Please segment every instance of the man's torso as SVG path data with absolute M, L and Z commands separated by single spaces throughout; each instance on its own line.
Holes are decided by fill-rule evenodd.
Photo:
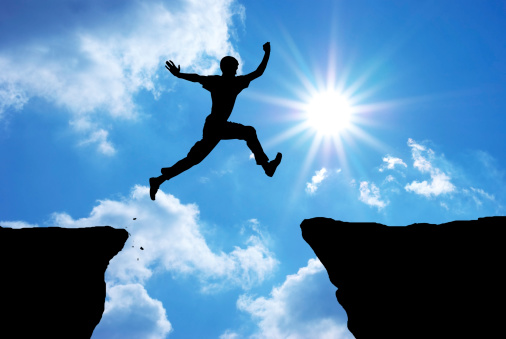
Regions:
M 212 102 L 211 117 L 219 121 L 227 121 L 232 112 L 237 95 L 245 88 L 249 87 L 249 81 L 243 76 L 232 77 L 214 76 L 203 76 L 200 82 L 205 89 L 211 92 Z

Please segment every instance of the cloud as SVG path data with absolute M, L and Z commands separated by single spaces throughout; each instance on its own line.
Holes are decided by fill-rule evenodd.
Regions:
M 234 18 L 244 21 L 244 7 L 231 0 L 208 0 L 194 1 L 187 0 L 177 3 L 125 1 L 121 6 L 115 4 L 110 12 L 93 2 L 93 8 L 85 1 L 72 4 L 82 8 L 86 16 L 79 17 L 74 9 L 69 10 L 67 2 L 52 2 L 51 11 L 40 9 L 46 14 L 38 19 L 51 28 L 41 29 L 31 23 L 29 11 L 33 11 L 32 6 L 18 6 L 16 15 L 23 20 L 23 25 L 15 20 L 7 20 L 3 30 L 14 32 L 22 28 L 17 41 L 9 41 L 0 49 L 0 120 L 6 111 L 20 111 L 31 98 L 41 98 L 67 113 L 79 132 L 88 136 L 85 143 L 95 143 L 102 154 L 114 155 L 114 147 L 109 139 L 103 123 L 116 119 L 137 119 L 139 114 L 139 108 L 135 101 L 135 96 L 142 91 L 149 91 L 156 98 L 160 96 L 164 86 L 158 82 L 158 75 L 166 73 L 162 63 L 167 59 L 172 59 L 184 69 L 207 74 L 212 73 L 218 69 L 218 60 L 225 55 L 234 55 L 240 62 L 240 58 L 229 40 L 234 34 Z M 72 14 L 73 20 L 67 20 L 61 14 Z M 55 23 L 66 20 L 62 26 L 55 27 Z M 1 34 L 2 41 L 8 41 L 8 37 Z M 29 28 L 33 31 L 24 34 Z
M 370 206 L 375 206 L 380 210 L 386 206 L 388 202 L 381 200 L 380 189 L 373 183 L 371 183 L 370 188 L 368 181 L 361 181 L 359 189 L 360 193 L 359 200 Z
M 108 140 L 108 133 L 107 131 L 103 129 L 99 129 L 98 131 L 92 132 L 88 139 L 85 140 L 80 143 L 80 145 L 85 145 L 90 143 L 94 143 L 98 144 L 98 150 L 102 153 L 106 155 L 113 155 L 117 152 L 116 151 L 113 145 Z
M 415 181 L 405 186 L 405 191 L 412 192 L 422 195 L 426 197 L 437 196 L 455 191 L 455 187 L 450 181 L 450 177 L 438 169 L 433 169 L 435 170 L 431 170 L 431 182 L 423 181 L 421 182 Z
M 436 204 L 432 204 L 457 215 L 461 218 L 466 214 L 471 218 L 476 218 L 476 211 L 480 210 L 480 216 L 484 213 L 499 215 L 504 209 L 501 198 L 502 187 L 504 186 L 504 171 L 500 171 L 494 158 L 482 151 L 472 152 L 472 156 L 466 160 L 464 166 L 448 161 L 443 154 L 437 154 L 424 143 L 419 143 L 409 137 L 407 142 L 413 161 L 412 166 L 407 166 L 402 159 L 385 155 L 379 169 L 380 172 L 406 167 L 406 170 L 396 171 L 398 175 L 385 173 L 386 177 L 382 180 L 378 186 L 381 190 L 381 197 L 378 188 L 370 184 L 371 180 L 361 184 L 360 191 L 360 200 L 372 206 L 377 206 L 380 210 L 384 204 L 389 204 L 390 198 L 397 203 L 398 197 L 393 198 L 392 194 L 398 195 L 402 193 L 409 194 L 413 193 L 431 199 Z M 415 176 L 406 180 L 408 175 Z
M 315 172 L 315 175 L 311 178 L 311 182 L 306 183 L 306 192 L 309 194 L 314 194 L 320 185 L 322 181 L 328 177 L 327 170 L 326 168 L 322 168 L 321 170 Z
M 103 338 L 109 338 L 108 333 L 126 334 L 120 338 L 162 338 L 170 331 L 171 327 L 162 304 L 148 295 L 143 286 L 153 275 L 169 272 L 176 277 L 195 277 L 201 285 L 201 293 L 212 293 L 230 287 L 240 287 L 246 290 L 259 284 L 272 274 L 278 263 L 266 245 L 263 234 L 258 231 L 259 223 L 256 219 L 249 220 L 251 231 L 244 230 L 242 234 L 246 239 L 243 246 L 235 246 L 227 253 L 219 250 L 213 251 L 209 246 L 201 231 L 198 206 L 191 204 L 182 204 L 176 197 L 159 190 L 155 202 L 149 200 L 149 187 L 135 186 L 130 196 L 119 200 L 103 200 L 98 203 L 87 217 L 76 219 L 65 213 L 53 213 L 51 223 L 63 227 L 71 228 L 107 225 L 120 228 L 126 228 L 130 236 L 123 250 L 110 261 L 105 277 L 108 289 L 108 299 L 104 316 L 107 321 L 100 330 Z M 128 334 L 131 326 L 133 334 Z M 145 328 L 149 333 L 142 332 Z
M 490 200 L 488 201 L 494 202 L 495 200 L 495 196 L 490 194 L 486 192 L 482 189 L 478 189 L 473 187 L 470 187 L 470 189 L 462 189 L 462 193 L 466 195 L 471 197 L 475 203 L 477 207 L 481 207 L 483 204 L 483 199 Z
M 22 221 L 0 221 L 0 226 L 3 227 L 19 229 L 22 228 L 27 228 L 40 227 L 36 224 L 30 224 L 26 222 Z
M 384 183 L 388 183 L 396 180 L 395 179 L 395 178 L 391 175 L 389 175 L 385 178 Z
M 483 189 L 479 189 L 472 187 L 470 187 L 471 190 L 484 198 L 485 198 L 491 201 L 494 201 L 495 199 L 494 195 L 489 194 L 484 191 Z
M 241 295 L 237 302 L 237 307 L 241 310 L 250 314 L 256 322 L 258 329 L 251 337 L 256 338 L 266 338 L 270 339 L 285 338 L 297 339 L 308 338 L 350 339 L 354 337 L 348 331 L 345 324 L 346 318 L 339 323 L 337 313 L 338 305 L 333 292 L 334 288 L 330 284 L 325 270 L 319 259 L 310 259 L 305 267 L 300 268 L 296 274 L 288 276 L 281 286 L 273 288 L 269 297 L 260 297 L 256 298 L 246 295 Z M 323 291 L 329 295 L 320 295 Z M 327 299 L 329 304 L 324 304 Z M 235 333 L 229 331 L 224 333 Z
M 219 339 L 235 339 L 239 338 L 239 335 L 237 333 L 227 330 L 226 332 L 221 335 L 220 335 Z
M 408 141 L 408 146 L 411 147 L 412 155 L 414 162 L 413 166 L 418 169 L 422 173 L 430 171 L 432 168 L 432 164 L 424 155 L 425 152 L 429 158 L 433 158 L 434 152 L 430 149 L 426 149 L 426 147 L 422 145 L 416 143 L 413 139 L 409 138 Z
M 105 338 L 110 339 L 135 339 L 139 338 L 154 339 L 164 339 L 172 330 L 172 325 L 167 319 L 166 312 L 161 302 L 157 300 L 152 299 L 142 285 L 139 284 L 116 285 L 107 289 L 108 300 L 106 300 L 103 316 L 100 322 L 93 332 L 93 339 Z
M 236 246 L 228 253 L 211 251 L 201 231 L 198 206 L 192 204 L 184 205 L 175 197 L 160 190 L 154 203 L 149 198 L 149 187 L 135 186 L 130 196 L 120 201 L 102 200 L 93 209 L 88 217 L 75 220 L 66 213 L 54 213 L 52 222 L 62 227 L 87 227 L 101 225 L 111 225 L 115 227 L 126 227 L 131 235 L 124 250 L 114 257 L 108 268 L 108 280 L 115 283 L 143 283 L 152 276 L 154 271 L 170 271 L 174 273 L 186 275 L 191 274 L 199 278 L 205 291 L 209 291 L 229 285 L 235 285 L 247 289 L 261 282 L 274 270 L 278 263 L 263 241 L 262 236 L 254 232 L 244 241 L 245 247 Z M 142 245 L 143 251 L 138 250 Z
M 12 83 L 4 83 L 0 82 L 0 120 L 4 112 L 9 108 L 16 110 L 21 110 L 24 105 L 28 102 L 28 98 L 25 92 L 18 88 Z M 0 68 L 2 61 L 0 58 Z
M 444 173 L 441 169 L 434 167 L 431 161 L 434 157 L 434 153 L 431 149 L 427 149 L 425 146 L 418 144 L 412 139 L 408 139 L 408 146 L 411 147 L 412 157 L 414 161 L 413 166 L 422 173 L 429 172 L 431 179 L 430 183 L 426 180 L 421 182 L 415 181 L 405 186 L 406 191 L 415 193 L 426 197 L 437 196 L 455 191 L 455 186 L 450 182 L 451 178 L 448 174 Z
M 396 165 L 407 167 L 407 166 L 403 161 L 402 159 L 393 157 L 388 155 L 384 157 L 383 158 L 384 165 L 383 163 L 379 170 L 381 172 L 382 172 L 386 169 L 394 169 Z

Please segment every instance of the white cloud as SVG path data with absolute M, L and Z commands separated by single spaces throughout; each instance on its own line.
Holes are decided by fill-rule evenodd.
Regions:
M 484 198 L 485 198 L 491 201 L 494 201 L 495 199 L 494 195 L 489 194 L 484 191 L 483 189 L 479 189 L 472 187 L 470 187 L 472 191 L 476 193 Z
M 426 197 L 437 196 L 455 191 L 455 186 L 450 182 L 451 178 L 448 174 L 444 173 L 441 169 L 434 167 L 431 161 L 434 157 L 434 153 L 431 149 L 427 149 L 425 146 L 418 144 L 412 139 L 408 139 L 408 146 L 410 146 L 412 151 L 412 155 L 414 162 L 413 166 L 418 169 L 422 173 L 429 172 L 431 178 L 431 182 L 425 181 L 420 182 L 414 181 L 404 187 L 406 191 L 422 195 Z
M 76 20 L 75 27 L 69 22 L 64 30 L 52 30 L 58 32 L 45 37 L 32 38 L 19 42 L 16 48 L 0 48 L 0 117 L 8 110 L 21 110 L 31 97 L 41 98 L 70 114 L 70 121 L 87 121 L 86 125 L 75 123 L 81 133 L 88 135 L 87 142 L 96 144 L 100 152 L 110 155 L 115 151 L 104 128 L 104 121 L 111 118 L 134 119 L 138 117 L 139 110 L 133 97 L 142 90 L 150 91 L 156 99 L 164 88 L 158 81 L 159 74 L 168 73 L 163 66 L 165 60 L 170 59 L 181 65 L 182 69 L 207 74 L 215 72 L 218 68 L 219 59 L 226 55 L 232 55 L 241 60 L 229 40 L 233 33 L 233 17 L 244 20 L 244 8 L 232 0 L 206 0 L 196 1 L 186 0 L 177 5 L 158 2 L 127 2 L 113 13 L 99 13 L 109 18 L 106 22 L 98 20 Z M 58 20 L 59 11 L 54 9 L 55 17 L 44 20 Z
M 219 339 L 235 339 L 239 338 L 239 335 L 236 333 L 229 330 L 226 331 L 226 332 L 221 335 L 220 335 Z
M 383 157 L 383 159 L 384 165 L 383 163 L 379 170 L 381 172 L 382 172 L 386 169 L 394 169 L 396 165 L 407 167 L 407 166 L 403 161 L 402 159 L 393 157 L 388 155 L 389 156 Z
M 265 239 L 265 237 L 261 230 L 261 226 L 259 220 L 255 218 L 254 218 L 247 220 L 247 223 L 241 228 L 240 233 L 243 234 L 249 229 L 250 229 L 256 233 L 257 235 L 263 239 Z
M 475 203 L 477 207 L 481 207 L 483 204 L 483 199 L 485 199 L 491 201 L 495 201 L 495 199 L 494 195 L 492 195 L 486 192 L 482 189 L 478 189 L 470 186 L 470 190 L 466 189 L 462 189 L 462 193 L 471 197 Z
M 21 228 L 29 228 L 40 227 L 36 224 L 30 224 L 26 222 L 22 221 L 0 221 L 0 226 L 10 228 L 20 229 Z
M 12 108 L 14 110 L 20 110 L 28 102 L 28 98 L 26 93 L 12 83 L 0 81 L 0 119 L 2 118 L 3 114 L 8 108 Z M 3 71 L 2 59 L 0 59 L 0 67 Z
M 426 147 L 422 145 L 416 143 L 413 139 L 409 138 L 408 141 L 408 146 L 411 147 L 412 153 L 412 157 L 414 161 L 413 166 L 423 173 L 431 170 L 432 166 L 431 162 L 424 156 L 424 151 L 431 159 L 435 153 L 430 149 L 426 149 Z
M 93 209 L 88 217 L 75 219 L 64 213 L 54 213 L 51 223 L 57 226 L 71 228 L 109 225 L 118 228 L 126 228 L 130 235 L 122 251 L 115 256 L 110 262 L 105 275 L 108 289 L 108 299 L 104 316 L 107 321 L 99 333 L 105 333 L 102 338 L 110 338 L 107 333 L 128 333 L 126 329 L 132 326 L 134 333 L 130 336 L 118 336 L 122 338 L 162 338 L 171 328 L 162 304 L 148 295 L 143 286 L 152 275 L 165 272 L 170 272 L 177 276 L 195 276 L 201 284 L 201 292 L 209 293 L 231 286 L 237 286 L 247 289 L 260 283 L 275 270 L 278 262 L 265 244 L 263 235 L 258 231 L 259 223 L 256 219 L 249 220 L 251 229 L 243 246 L 236 246 L 228 253 L 221 251 L 211 251 L 202 233 L 198 207 L 193 204 L 182 204 L 176 197 L 158 190 L 156 202 L 149 199 L 149 187 L 135 186 L 130 197 L 119 200 L 102 200 Z M 145 328 L 149 329 L 149 333 L 138 333 Z
M 385 179 L 384 182 L 387 183 L 394 181 L 395 181 L 395 179 L 392 175 L 388 175 Z
M 385 207 L 388 203 L 388 202 L 381 200 L 380 189 L 373 183 L 371 183 L 370 188 L 368 181 L 361 181 L 359 189 L 360 193 L 359 200 L 370 206 L 375 206 L 379 210 Z
M 273 288 L 269 297 L 261 297 L 255 298 L 245 295 L 240 296 L 237 302 L 237 307 L 241 310 L 249 313 L 257 323 L 258 331 L 250 337 L 255 338 L 279 339 L 284 338 L 298 339 L 307 338 L 352 339 L 353 337 L 346 328 L 345 319 L 339 322 L 337 314 L 330 311 L 331 307 L 322 307 L 322 303 L 328 302 L 335 306 L 335 311 L 339 307 L 332 288 L 329 289 L 329 281 L 325 269 L 318 259 L 310 259 L 306 267 L 300 268 L 297 274 L 289 275 L 281 286 Z M 323 296 L 318 294 L 323 290 L 328 291 L 328 295 Z
M 160 301 L 152 299 L 142 285 L 139 284 L 116 285 L 107 289 L 108 300 L 105 303 L 104 312 L 101 320 L 95 329 L 92 336 L 93 339 L 136 339 L 140 338 L 153 339 L 164 339 L 172 330 L 172 325 L 167 319 L 165 309 Z
M 137 185 L 133 190 L 131 196 L 121 201 L 107 200 L 99 201 L 88 217 L 75 220 L 65 213 L 54 213 L 53 223 L 62 227 L 87 227 L 99 225 L 110 225 L 116 227 L 126 227 L 131 235 L 124 250 L 111 260 L 108 270 L 107 280 L 117 283 L 142 283 L 151 277 L 154 271 L 162 270 L 182 274 L 194 274 L 202 281 L 203 290 L 207 291 L 229 285 L 235 285 L 247 289 L 261 282 L 274 270 L 278 262 L 263 242 L 261 234 L 253 233 L 245 242 L 245 247 L 236 246 L 230 253 L 212 252 L 201 232 L 198 207 L 193 204 L 183 205 L 176 197 L 159 190 L 155 202 L 149 200 L 149 188 Z M 138 249 L 142 246 L 143 250 Z
M 311 178 L 311 182 L 306 183 L 306 192 L 310 194 L 314 194 L 320 185 L 322 181 L 328 177 L 326 168 L 322 168 L 321 170 L 317 171 L 315 171 L 315 175 Z
M 85 140 L 80 143 L 80 145 L 85 145 L 90 143 L 94 143 L 98 144 L 98 150 L 102 153 L 106 155 L 113 155 L 117 152 L 116 151 L 114 147 L 108 139 L 108 133 L 107 131 L 103 129 L 99 129 L 94 132 L 92 132 L 88 139 Z
M 455 187 L 450 181 L 450 177 L 438 169 L 432 169 L 431 172 L 431 182 L 423 181 L 421 182 L 415 181 L 405 186 L 405 190 L 409 192 L 409 191 L 428 197 L 437 196 L 455 191 Z

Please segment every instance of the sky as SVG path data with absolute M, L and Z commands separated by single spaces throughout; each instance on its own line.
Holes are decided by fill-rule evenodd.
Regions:
M 504 157 L 506 115 L 506 45 L 504 41 L 506 5 L 503 1 L 380 1 L 243 1 L 227 0 L 123 1 L 74 0 L 22 1 L 2 0 L 0 15 L 0 226 L 13 228 L 58 226 L 71 228 L 109 225 L 131 233 L 123 251 L 111 260 L 105 275 L 107 290 L 105 312 L 92 338 L 354 338 L 346 327 L 347 315 L 337 301 L 326 271 L 301 236 L 300 224 L 305 218 L 326 217 L 349 222 L 375 222 L 400 227 L 416 223 L 438 223 L 506 215 L 506 161 Z M 211 107 L 210 95 L 201 85 L 173 77 L 164 67 L 165 60 L 173 60 L 185 73 L 220 74 L 219 60 L 229 54 L 240 62 L 238 74 L 253 72 L 263 58 L 262 44 L 271 42 L 271 54 L 265 73 L 240 94 L 229 120 L 254 127 L 266 153 L 272 160 L 279 151 L 284 157 L 273 178 L 267 177 L 242 140 L 222 141 L 202 163 L 163 184 L 154 201 L 150 201 L 148 179 L 182 158 L 202 135 L 202 127 Z

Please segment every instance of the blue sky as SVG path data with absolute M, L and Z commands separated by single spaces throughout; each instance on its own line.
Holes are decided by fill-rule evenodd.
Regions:
M 352 338 L 346 327 L 346 314 L 337 303 L 328 276 L 301 235 L 299 225 L 306 218 L 322 216 L 350 222 L 373 221 L 397 227 L 421 222 L 438 223 L 505 214 L 506 45 L 504 41 L 506 7 L 503 1 L 300 1 L 292 2 L 211 0 L 191 1 L 2 1 L 0 16 L 0 225 L 7 227 L 84 227 L 102 225 L 126 228 L 132 234 L 123 251 L 112 260 L 106 273 L 107 289 L 106 311 L 92 338 Z M 155 203 L 148 198 L 148 179 L 186 155 L 193 144 L 201 138 L 203 123 L 211 108 L 210 94 L 199 85 L 175 78 L 163 68 L 165 60 L 173 60 L 185 72 L 219 75 L 218 62 L 224 55 L 233 55 L 240 61 L 240 75 L 253 71 L 263 58 L 262 45 L 270 40 L 272 51 L 266 72 L 239 95 L 230 121 L 254 126 L 269 158 L 282 151 L 284 159 L 273 178 L 265 176 L 243 141 L 222 141 L 202 163 L 161 186 Z M 319 125 L 313 118 L 321 112 L 330 112 Z M 348 120 L 334 119 L 348 111 Z

